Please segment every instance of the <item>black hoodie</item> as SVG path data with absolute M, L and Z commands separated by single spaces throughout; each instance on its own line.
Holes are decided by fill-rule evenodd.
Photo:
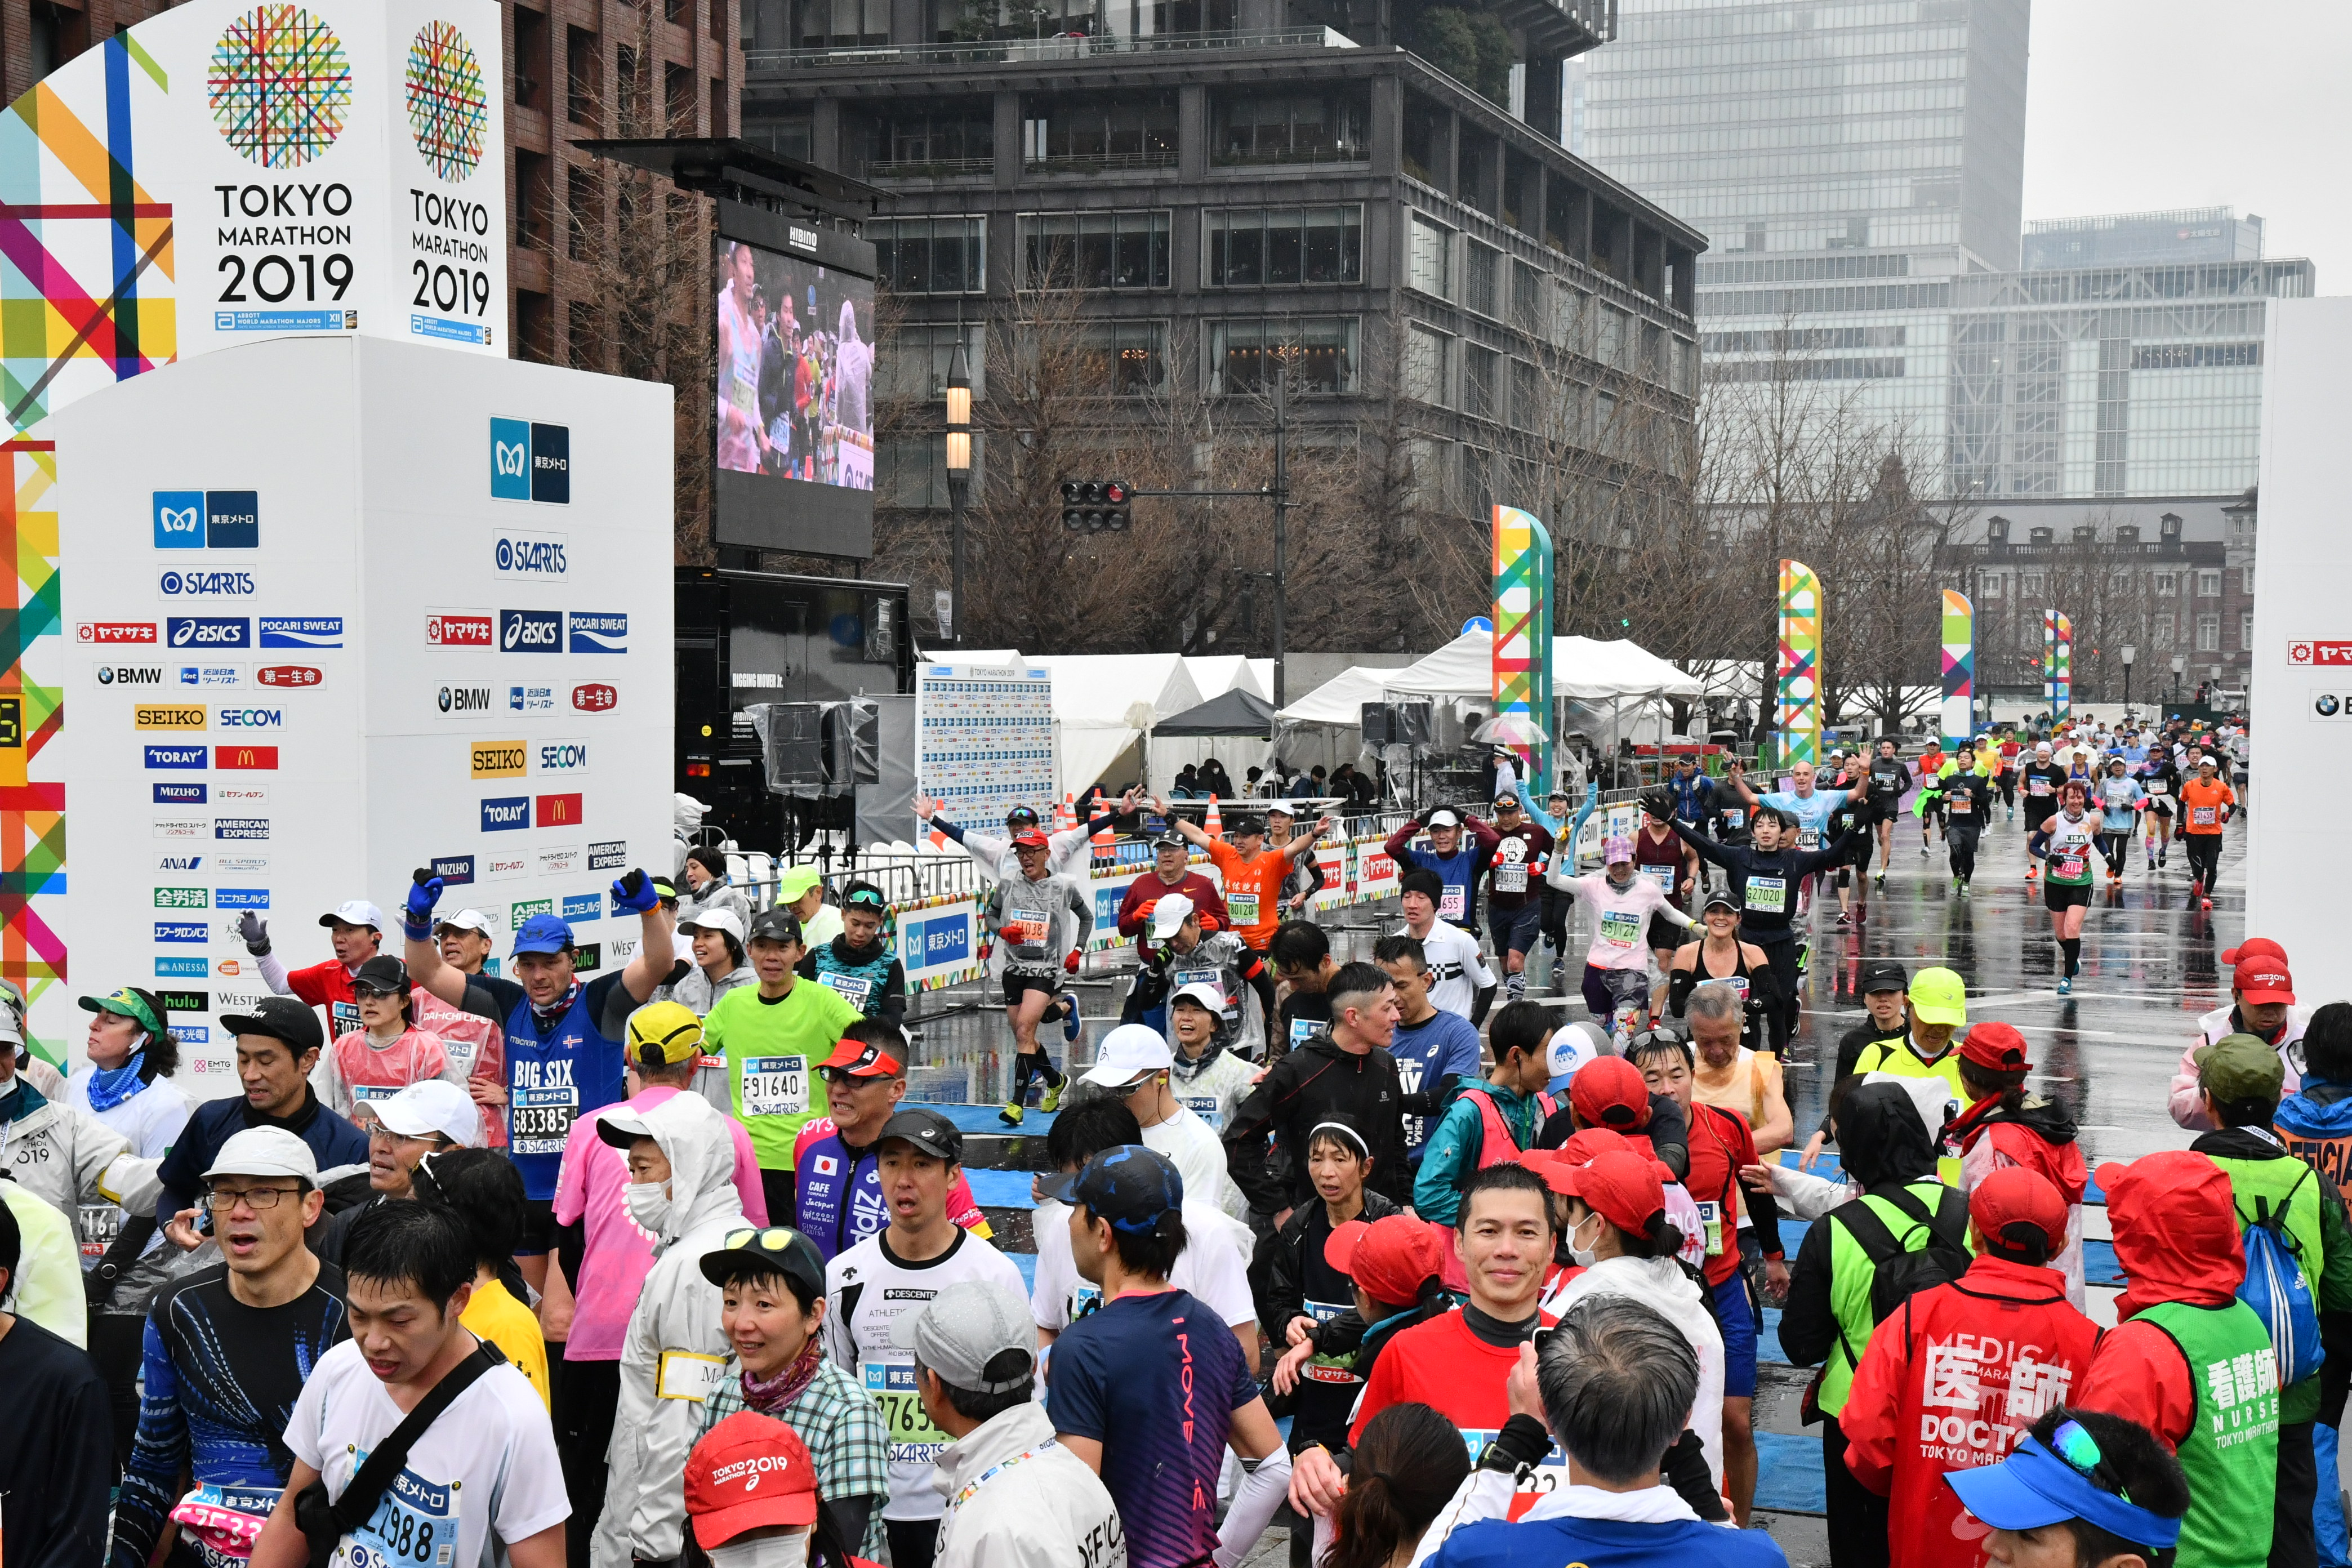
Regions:
M 1307 1133 L 1333 1111 L 1348 1112 L 1365 1134 L 1374 1162 L 1366 1186 L 1402 1206 L 1411 1201 L 1411 1173 L 1405 1162 L 1402 1103 L 1403 1092 L 1396 1061 L 1387 1049 L 1376 1047 L 1360 1057 L 1339 1048 L 1328 1032 L 1317 1034 L 1276 1063 L 1234 1111 L 1223 1136 L 1230 1174 L 1254 1211 L 1271 1214 L 1309 1200 L 1315 1195 L 1303 1156 Z M 1269 1161 L 1269 1137 L 1295 1153 L 1288 1180 L 1276 1173 Z

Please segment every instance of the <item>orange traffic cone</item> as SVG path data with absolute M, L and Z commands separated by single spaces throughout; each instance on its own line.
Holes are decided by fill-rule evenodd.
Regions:
M 1102 812 L 1101 821 L 1103 825 L 1091 837 L 1091 859 L 1097 862 L 1107 862 L 1114 858 L 1116 836 L 1108 811 L 1108 804 L 1097 788 L 1091 808 Z
M 1211 794 L 1207 809 L 1205 826 L 1206 833 L 1213 839 L 1221 841 L 1223 835 L 1222 820 L 1217 795 Z

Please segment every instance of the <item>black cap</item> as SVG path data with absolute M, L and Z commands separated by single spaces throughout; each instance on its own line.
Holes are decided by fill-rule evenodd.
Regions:
M 1189 849 L 1189 843 L 1181 833 L 1171 826 L 1152 841 L 1154 848 L 1172 847 Z
M 700 1271 L 710 1283 L 721 1287 L 744 1277 L 778 1274 L 803 1287 L 813 1300 L 825 1295 L 825 1265 L 814 1244 L 799 1231 L 784 1226 L 742 1228 L 728 1233 L 719 1247 L 703 1254 L 699 1260 Z
M 924 1106 L 904 1108 L 893 1113 L 881 1128 L 876 1145 L 893 1140 L 906 1141 L 922 1152 L 947 1162 L 961 1163 L 961 1134 L 951 1121 L 940 1112 Z
M 390 991 L 400 995 L 406 995 L 410 986 L 406 967 L 400 958 L 386 954 L 379 954 L 365 961 L 352 975 L 353 987 L 364 985 Z
M 1263 822 L 1254 816 L 1244 814 L 1237 816 L 1225 824 L 1226 832 L 1234 835 L 1263 835 L 1265 828 Z
M 804 942 L 800 920 L 790 910 L 777 906 L 754 916 L 746 942 L 764 940 L 801 944 Z
M 1182 1180 L 1173 1164 L 1159 1152 L 1139 1143 L 1102 1150 L 1076 1172 L 1045 1179 L 1039 1185 L 1044 1195 L 1074 1205 L 1083 1205 L 1092 1216 L 1108 1221 L 1116 1229 L 1129 1234 L 1158 1234 L 1164 1220 L 1180 1214 L 1183 1197 Z
M 292 1047 L 297 1055 L 322 1048 L 326 1041 L 315 1010 L 292 996 L 272 996 L 262 997 L 249 1015 L 223 1015 L 221 1023 L 233 1036 L 254 1035 L 277 1038 Z
M 1723 907 L 1736 913 L 1744 911 L 1741 900 L 1727 888 L 1709 894 L 1702 907 L 1702 915 L 1707 910 L 1719 906 Z
M 1901 963 L 1890 960 L 1876 960 L 1864 964 L 1860 971 L 1859 988 L 1864 994 L 1875 991 L 1908 991 L 1908 973 Z

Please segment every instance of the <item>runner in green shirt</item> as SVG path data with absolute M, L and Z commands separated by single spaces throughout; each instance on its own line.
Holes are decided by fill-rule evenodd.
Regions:
M 828 986 L 798 978 L 794 969 L 805 953 L 800 921 L 787 910 L 772 909 L 755 917 L 749 936 L 749 956 L 759 984 L 730 992 L 719 999 L 703 1021 L 707 1050 L 725 1060 L 733 1113 L 750 1131 L 772 1222 L 788 1224 L 794 1213 L 794 1142 L 804 1125 L 827 1112 L 827 1099 L 816 1065 L 828 1058 L 848 1026 L 861 1020 L 860 1011 Z

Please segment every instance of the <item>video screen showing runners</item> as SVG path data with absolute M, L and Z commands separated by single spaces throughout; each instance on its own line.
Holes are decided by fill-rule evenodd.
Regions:
M 723 235 L 716 243 L 714 432 L 720 542 L 772 544 L 790 533 L 805 548 L 823 548 L 809 537 L 836 524 L 870 530 L 875 458 L 873 401 L 876 355 L 872 280 Z

